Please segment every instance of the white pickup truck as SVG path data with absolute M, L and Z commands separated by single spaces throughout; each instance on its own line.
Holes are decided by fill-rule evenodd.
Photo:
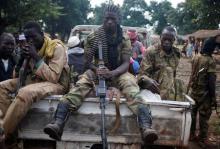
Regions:
M 173 146 L 182 148 L 188 146 L 188 142 L 190 131 L 191 119 L 190 110 L 193 102 L 187 95 L 184 102 L 172 101 L 163 101 L 159 100 L 153 101 L 148 101 L 151 107 L 153 118 L 153 128 L 156 129 L 159 135 L 159 139 L 154 143 L 157 145 Z M 101 148 L 100 125 L 101 127 L 101 111 L 99 107 L 99 98 L 86 98 L 79 110 L 71 115 L 66 124 L 64 130 L 62 141 L 55 142 L 55 149 L 96 149 Z M 60 96 L 57 95 L 48 97 L 33 105 L 27 115 L 20 124 L 18 132 L 19 137 L 22 141 L 24 146 L 25 140 L 51 140 L 43 131 L 44 126 L 50 122 L 56 109 Z M 141 149 L 141 138 L 137 124 L 136 118 L 128 108 L 125 99 L 121 97 L 120 106 L 120 126 L 115 134 L 107 134 L 108 146 L 109 149 Z M 105 111 L 106 115 L 106 124 L 107 132 L 111 130 L 114 125 L 115 115 L 116 113 L 114 101 L 108 101 Z

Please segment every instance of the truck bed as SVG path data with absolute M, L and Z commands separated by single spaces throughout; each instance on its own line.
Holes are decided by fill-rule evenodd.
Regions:
M 153 128 L 157 131 L 159 135 L 159 139 L 155 143 L 156 145 L 160 145 L 179 146 L 184 147 L 188 146 L 189 132 L 190 134 L 191 117 L 190 113 L 191 103 L 187 101 L 188 102 L 168 101 L 149 101 L 151 108 L 153 119 Z M 100 144 L 101 140 L 100 133 L 101 116 L 101 112 L 99 106 L 99 98 L 86 98 L 82 105 L 77 112 L 73 113 L 69 118 L 65 126 L 63 135 L 62 140 L 56 142 L 56 149 L 63 149 L 64 145 L 67 149 L 73 149 L 77 148 L 84 149 L 93 148 L 91 147 L 97 144 Z M 128 145 L 132 148 L 131 146 L 136 149 L 140 147 L 142 143 L 141 138 L 137 124 L 137 120 L 135 115 L 128 108 L 126 104 L 126 100 L 123 98 L 121 98 L 120 105 L 121 123 L 119 128 L 114 135 L 108 132 L 113 128 L 115 119 L 115 108 L 114 101 L 108 101 L 105 112 L 106 116 L 106 126 L 108 134 L 107 136 L 109 147 L 110 149 L 117 145 Z M 55 111 L 61 95 L 56 95 L 45 98 L 33 105 L 26 116 L 22 121 L 19 127 L 19 138 L 23 140 L 29 139 L 38 140 L 51 140 L 47 135 L 43 133 L 43 129 L 45 125 L 49 123 L 52 119 L 53 115 Z

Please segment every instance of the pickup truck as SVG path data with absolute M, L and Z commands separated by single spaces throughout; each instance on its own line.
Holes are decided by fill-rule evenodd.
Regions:
M 173 146 L 179 148 L 187 147 L 189 138 L 191 121 L 191 116 L 190 112 L 193 101 L 187 94 L 183 102 L 163 100 L 153 100 L 147 101 L 151 108 L 153 119 L 153 128 L 156 129 L 159 135 L 159 139 L 154 143 L 157 145 Z M 97 149 L 101 148 L 101 138 L 100 134 L 101 118 L 101 113 L 99 101 L 99 98 L 95 97 L 90 97 L 85 99 L 81 107 L 74 113 L 70 116 L 65 126 L 63 135 L 61 141 L 54 142 L 54 148 L 59 149 Z M 116 116 L 114 100 L 110 101 L 109 102 L 107 97 L 107 102 L 105 111 L 106 117 L 106 125 L 108 145 L 108 149 L 113 149 L 117 148 L 124 149 L 140 149 L 142 145 L 141 136 L 139 132 L 139 128 L 137 126 L 137 121 L 135 116 L 126 105 L 126 100 L 123 98 L 120 99 L 120 125 L 114 134 L 108 132 L 113 128 Z M 43 127 L 51 121 L 61 95 L 53 95 L 41 100 L 33 105 L 26 116 L 22 121 L 19 127 L 18 136 L 21 140 L 21 143 L 24 149 L 25 143 L 27 140 L 50 141 L 52 140 L 43 132 Z M 142 94 L 148 95 L 149 91 L 142 90 Z

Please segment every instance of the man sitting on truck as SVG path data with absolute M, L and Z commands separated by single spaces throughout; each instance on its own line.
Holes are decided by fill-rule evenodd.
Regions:
M 69 82 L 68 80 L 69 68 L 67 63 L 66 52 L 65 48 L 61 41 L 57 40 L 52 40 L 48 37 L 44 36 L 44 34 L 39 24 L 35 22 L 28 22 L 24 27 L 24 32 L 27 43 L 24 50 L 22 48 L 22 53 L 19 62 L 20 65 L 16 67 L 20 70 L 19 77 L 1 82 L 0 83 L 0 109 L 3 114 L 0 119 L 3 119 L 3 128 L 0 128 L 2 133 L 6 138 L 10 136 L 14 131 L 16 127 L 21 120 L 26 114 L 33 103 L 49 95 L 58 94 L 64 94 L 68 90 Z M 15 97 L 12 96 L 15 92 Z
M 160 40 L 161 40 L 161 44 L 156 44 L 148 48 L 143 57 L 138 77 L 138 82 L 141 88 L 148 89 L 152 91 L 153 93 L 157 93 L 160 94 L 162 99 L 167 100 L 181 100 L 182 98 L 183 86 L 181 81 L 177 81 L 175 77 L 176 77 L 176 70 L 179 63 L 180 57 L 180 53 L 178 49 L 174 47 L 173 46 L 174 40 L 175 42 L 176 32 L 174 28 L 170 26 L 168 26 L 163 29 Z
M 104 22 L 102 26 L 98 28 L 99 29 L 88 36 L 85 42 L 85 55 L 86 63 L 85 65 L 87 68 L 86 72 L 81 76 L 80 75 L 80 80 L 76 83 L 75 87 L 72 88 L 69 93 L 63 96 L 57 107 L 53 122 L 49 124 L 44 128 L 44 132 L 52 138 L 56 140 L 61 140 L 61 138 L 66 119 L 68 118 L 70 112 L 78 109 L 82 103 L 87 94 L 94 88 L 94 83 L 97 79 L 97 75 L 101 75 L 106 79 L 107 83 L 118 87 L 128 100 L 129 100 L 128 105 L 131 110 L 137 115 L 138 119 L 138 123 L 140 127 L 144 142 L 150 144 L 154 142 L 158 137 L 154 129 L 151 128 L 152 122 L 152 118 L 150 110 L 148 105 L 141 104 L 143 97 L 139 94 L 140 90 L 133 75 L 129 74 L 127 71 L 129 66 L 129 62 L 131 54 L 131 44 L 129 38 L 123 35 L 122 30 L 119 24 L 121 16 L 120 11 L 118 7 L 114 5 L 108 5 L 104 12 Z M 95 60 L 93 64 L 93 59 L 97 60 L 98 52 L 98 43 L 101 41 L 103 49 L 103 56 L 105 67 L 103 68 L 98 68 Z

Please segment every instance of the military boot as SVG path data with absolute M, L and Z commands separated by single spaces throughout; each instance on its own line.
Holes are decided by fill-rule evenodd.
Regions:
M 70 111 L 69 109 L 70 105 L 69 101 L 60 101 L 57 107 L 57 109 L 55 113 L 53 122 L 50 123 L 44 128 L 44 132 L 50 136 L 52 138 L 59 141 L 61 140 L 61 135 L 62 137 L 63 130 L 65 123 L 68 118 Z
M 158 136 L 155 130 L 151 128 L 152 122 L 152 118 L 151 113 L 149 109 L 143 105 L 140 105 L 138 108 L 138 122 L 140 129 L 142 137 L 143 140 L 145 144 L 153 144 L 158 138 Z

